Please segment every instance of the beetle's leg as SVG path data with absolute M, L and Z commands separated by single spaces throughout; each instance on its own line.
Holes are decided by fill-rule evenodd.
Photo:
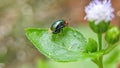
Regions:
M 64 31 L 62 27 L 61 31 L 61 35 L 64 36 Z

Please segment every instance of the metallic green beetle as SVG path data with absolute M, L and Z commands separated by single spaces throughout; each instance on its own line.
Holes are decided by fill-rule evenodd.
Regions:
M 60 33 L 61 29 L 68 25 L 68 22 L 63 20 L 59 20 L 55 22 L 51 25 L 51 27 L 50 28 L 53 34 L 57 34 Z

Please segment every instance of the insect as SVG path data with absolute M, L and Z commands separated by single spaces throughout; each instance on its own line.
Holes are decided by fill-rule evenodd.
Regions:
M 51 25 L 50 30 L 51 30 L 53 34 L 57 34 L 61 32 L 59 31 L 63 30 L 61 29 L 67 26 L 68 24 L 68 22 L 63 20 L 59 20 L 55 22 Z

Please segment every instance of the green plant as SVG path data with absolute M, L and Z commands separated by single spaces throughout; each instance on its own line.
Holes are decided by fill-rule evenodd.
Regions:
M 105 55 L 112 51 L 116 46 L 119 40 L 120 33 L 118 28 L 114 26 L 115 27 L 111 27 L 110 24 L 111 19 L 112 21 L 113 15 L 113 8 L 111 6 L 111 2 L 110 0 L 101 2 L 102 1 L 94 0 L 96 1 L 92 1 L 89 6 L 86 7 L 85 11 L 87 15 L 85 15 L 87 16 L 84 18 L 89 20 L 89 24 L 92 30 L 97 34 L 98 40 L 99 41 L 95 41 L 93 38 L 89 38 L 87 42 L 87 40 L 79 31 L 73 28 L 69 27 L 62 27 L 60 31 L 56 33 L 49 32 L 49 28 L 45 29 L 37 28 L 27 28 L 26 30 L 26 34 L 27 38 L 31 41 L 40 52 L 51 59 L 56 60 L 54 61 L 65 62 L 77 61 L 81 59 L 85 59 L 90 58 L 94 63 L 98 65 L 99 68 L 103 68 L 103 59 L 104 55 Z M 104 42 L 103 44 L 102 40 L 104 36 L 102 35 L 105 34 L 105 39 L 107 43 L 107 47 L 105 49 L 103 46 Z M 105 11 L 104 8 L 106 7 L 107 7 Z M 97 9 L 96 8 L 96 7 L 100 9 L 99 10 Z

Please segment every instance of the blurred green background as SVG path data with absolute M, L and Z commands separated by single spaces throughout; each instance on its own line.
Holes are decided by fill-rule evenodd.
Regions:
M 56 62 L 47 58 L 41 54 L 40 53 L 26 37 L 25 34 L 25 28 L 29 27 L 44 28 L 49 28 L 52 23 L 57 20 L 61 19 L 68 20 L 70 25 L 69 26 L 79 29 L 81 32 L 86 38 L 91 37 L 95 39 L 97 39 L 96 34 L 93 33 L 90 29 L 88 25 L 84 19 L 85 14 L 84 11 L 85 6 L 89 4 L 90 0 L 0 0 L 0 68 L 97 68 L 97 66 L 89 60 L 75 62 L 71 62 L 67 63 Z M 104 62 L 104 64 L 107 66 L 104 68 L 117 68 L 115 67 L 119 66 L 120 56 L 120 51 L 119 53 L 120 46 L 118 46 L 108 55 L 106 55 L 104 59 L 108 61 Z M 112 3 L 115 10 L 115 17 L 112 22 L 113 25 L 120 26 L 120 0 L 112 0 Z

